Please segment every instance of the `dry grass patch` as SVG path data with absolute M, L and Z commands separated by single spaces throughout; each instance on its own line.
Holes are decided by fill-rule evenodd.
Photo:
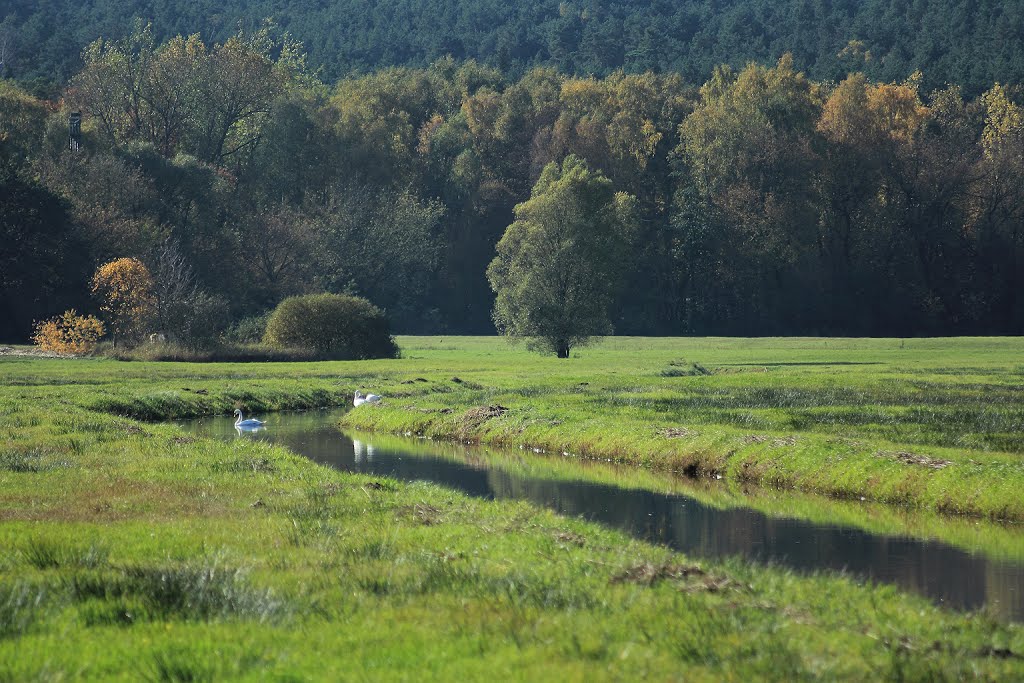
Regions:
M 689 565 L 665 563 L 661 564 L 641 563 L 628 568 L 611 578 L 611 583 L 635 583 L 649 586 L 664 580 L 682 580 L 692 577 L 701 577 L 706 575 L 705 571 L 697 565 Z
M 441 517 L 441 510 L 438 508 L 423 502 L 419 502 L 411 506 L 402 506 L 396 509 L 396 517 L 410 519 L 420 524 L 427 526 L 431 526 L 439 524 L 443 521 Z
M 561 544 L 566 545 L 573 545 L 578 547 L 582 547 L 587 544 L 585 537 L 573 532 L 560 532 L 555 535 L 555 539 Z
M 875 453 L 876 457 L 895 459 L 905 464 L 924 467 L 936 470 L 942 469 L 954 463 L 950 460 L 938 459 L 932 458 L 928 456 L 902 451 L 879 451 Z
M 136 480 L 116 479 L 85 486 L 72 492 L 60 488 L 34 492 L 6 493 L 0 513 L 0 521 L 69 522 L 91 522 L 108 523 L 133 519 L 172 520 L 184 517 L 212 517 L 227 516 L 229 511 L 227 496 L 214 498 L 190 483 L 173 486 Z

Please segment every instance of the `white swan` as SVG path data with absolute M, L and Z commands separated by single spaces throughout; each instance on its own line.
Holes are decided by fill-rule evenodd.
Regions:
M 357 390 L 354 397 L 353 405 L 357 407 L 366 403 L 378 403 L 382 400 L 380 396 L 375 394 L 371 394 L 363 395 L 361 391 Z
M 265 426 L 265 422 L 255 419 L 243 419 L 243 414 L 240 409 L 236 409 L 234 413 L 236 416 L 236 420 L 234 424 L 235 427 L 241 429 L 253 429 Z

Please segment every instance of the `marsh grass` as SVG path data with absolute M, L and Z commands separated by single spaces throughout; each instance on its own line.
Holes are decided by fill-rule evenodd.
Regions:
M 16 447 L 0 448 L 0 471 L 23 473 L 43 472 L 59 468 L 67 468 L 73 466 L 69 456 L 81 452 L 81 443 L 76 439 L 67 440 L 60 446 L 33 446 L 27 445 Z
M 26 581 L 18 581 L 12 584 L 0 583 L 0 639 L 16 637 L 23 635 L 38 621 L 42 619 L 46 606 L 47 590 Z
M 322 360 L 321 355 L 314 351 L 305 349 L 275 349 L 259 344 L 225 344 L 214 348 L 194 349 L 171 342 L 163 343 L 144 343 L 132 348 L 118 348 L 108 347 L 102 350 L 102 356 L 122 361 L 163 362 L 223 363 L 276 362 L 305 362 Z
M 10 548 L 0 579 L 0 676 L 13 680 L 90 679 L 113 680 L 630 680 L 638 678 L 712 680 L 1021 680 L 1024 630 L 988 616 L 953 613 L 896 590 L 828 574 L 807 576 L 732 560 L 702 564 L 706 577 L 670 571 L 649 582 L 615 580 L 633 567 L 689 567 L 693 560 L 578 519 L 566 519 L 523 503 L 472 499 L 438 487 L 334 472 L 267 445 L 189 437 L 161 420 L 187 415 L 229 414 L 239 401 L 259 411 L 348 404 L 356 387 L 383 394 L 386 406 L 348 414 L 377 428 L 442 434 L 475 407 L 505 406 L 474 427 L 475 438 L 543 447 L 553 467 L 570 464 L 556 453 L 601 453 L 649 464 L 703 462 L 738 482 L 729 450 L 784 484 L 800 466 L 849 478 L 849 488 L 869 477 L 914 467 L 876 452 L 910 452 L 953 461 L 953 466 L 917 475 L 935 479 L 960 469 L 983 480 L 998 471 L 998 482 L 976 496 L 993 507 L 1016 485 L 1018 452 L 939 452 L 919 440 L 939 434 L 930 411 L 884 425 L 901 431 L 903 441 L 881 442 L 872 423 L 843 418 L 842 429 L 755 430 L 720 421 L 749 413 L 749 424 L 777 425 L 814 406 L 810 391 L 835 402 L 907 389 L 906 380 L 977 385 L 1020 384 L 1020 375 L 1003 375 L 1022 351 L 1014 342 L 967 341 L 953 353 L 938 343 L 887 348 L 884 341 L 802 340 L 646 340 L 614 341 L 567 362 L 530 356 L 492 340 L 406 339 L 406 359 L 347 363 L 236 364 L 120 363 L 106 359 L 0 361 L 0 449 L 74 461 L 74 466 L 25 471 L 0 468 L 0 541 Z M 900 513 L 849 512 L 838 503 L 812 513 L 766 495 L 759 506 L 895 528 Z M 996 404 L 1007 420 L 987 423 L 980 388 L 965 390 L 963 424 L 1003 424 L 1014 437 L 1011 401 Z M 713 375 L 659 377 L 678 358 L 698 359 Z M 763 390 L 756 406 L 743 401 L 747 390 Z M 652 485 L 653 473 L 637 470 L 638 485 Z M 733 504 L 726 494 L 707 493 L 713 502 Z M 786 365 L 840 360 L 851 365 Z
M 104 545 L 92 544 L 85 546 L 79 546 L 64 540 L 56 540 L 40 538 L 31 538 L 22 546 L 19 553 L 24 562 L 33 567 L 40 570 L 65 568 L 67 567 L 91 569 L 103 566 L 108 562 L 109 551 Z
M 211 683 L 218 679 L 218 671 L 211 661 L 197 659 L 189 648 L 177 647 L 157 651 L 152 654 L 146 666 L 140 668 L 140 673 L 144 680 L 156 683 Z
M 124 621 L 181 619 L 205 621 L 228 618 L 251 619 L 261 622 L 278 618 L 286 612 L 286 605 L 269 590 L 257 590 L 249 584 L 244 570 L 226 568 L 214 561 L 201 564 L 178 566 L 155 566 L 133 565 L 113 571 L 75 572 L 66 579 L 66 586 L 73 601 L 85 603 L 100 601 L 113 605 L 114 621 Z M 86 620 L 93 624 L 103 622 L 104 613 L 93 605 L 86 612 Z
M 675 377 L 705 376 L 715 374 L 710 370 L 698 363 L 690 363 L 688 367 L 686 363 L 682 362 L 672 361 L 669 366 L 658 373 L 660 377 L 670 378 Z
M 273 461 L 267 457 L 249 456 L 226 461 L 219 461 L 213 464 L 211 468 L 213 472 L 243 472 L 266 473 L 273 473 L 277 471 L 277 467 Z
M 44 454 L 37 449 L 23 451 L 7 450 L 0 452 L 0 469 L 7 470 L 13 472 L 36 472 L 41 471 L 48 466 L 44 459 Z

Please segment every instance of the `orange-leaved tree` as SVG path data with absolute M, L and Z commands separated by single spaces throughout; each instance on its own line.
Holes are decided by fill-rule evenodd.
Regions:
M 113 333 L 113 340 L 115 347 L 119 337 L 124 340 L 134 340 L 140 336 L 144 324 L 152 314 L 154 306 L 153 279 L 150 272 L 142 262 L 134 258 L 120 258 L 102 265 L 94 273 L 91 285 L 92 293 L 100 299 L 101 310 L 105 313 Z
M 63 354 L 79 354 L 88 353 L 93 350 L 105 331 L 103 323 L 94 316 L 79 316 L 73 308 L 56 317 L 35 323 L 32 339 L 42 350 Z

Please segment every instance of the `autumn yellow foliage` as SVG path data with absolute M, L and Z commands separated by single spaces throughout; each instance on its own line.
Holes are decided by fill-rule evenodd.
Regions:
M 1014 136 L 1020 136 L 1024 129 L 1024 108 L 1014 103 L 1003 86 L 997 83 L 992 89 L 982 95 L 981 100 L 985 108 L 985 126 L 982 136 L 982 144 L 986 158 L 991 160 L 997 157 L 1001 148 L 1009 143 Z
M 105 332 L 104 324 L 94 316 L 80 316 L 73 308 L 54 318 L 35 323 L 32 341 L 43 350 L 63 354 L 82 354 L 91 352 Z
M 142 262 L 134 258 L 120 258 L 100 266 L 93 275 L 91 286 L 92 293 L 100 300 L 101 308 L 113 330 L 116 342 L 118 338 L 131 338 L 139 335 L 143 324 L 152 314 L 156 300 L 152 292 L 153 279 L 149 271 Z

